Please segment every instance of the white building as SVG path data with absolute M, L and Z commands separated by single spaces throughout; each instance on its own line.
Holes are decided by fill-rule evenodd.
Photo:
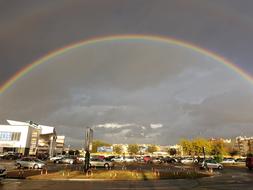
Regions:
M 56 143 L 56 149 L 55 153 L 58 154 L 62 154 L 63 150 L 64 150 L 65 142 L 65 136 L 64 136 L 60 135 L 62 136 L 57 136 Z
M 39 125 L 30 121 L 28 122 L 24 122 L 9 120 L 6 121 L 10 124 L 8 125 L 0 125 L 0 152 L 4 152 L 11 151 L 21 153 L 24 155 L 34 155 L 40 153 L 46 153 L 50 155 L 54 154 L 56 143 L 56 132 L 54 127 Z

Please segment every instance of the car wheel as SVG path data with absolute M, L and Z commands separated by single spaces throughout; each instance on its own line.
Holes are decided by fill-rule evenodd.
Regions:
M 252 167 L 248 167 L 249 170 L 252 170 Z
M 221 170 L 222 170 L 222 166 L 219 166 L 218 169 Z
M 107 169 L 109 169 L 109 164 L 107 163 L 103 165 L 105 166 L 104 167 Z
M 34 169 L 38 169 L 39 167 L 36 163 L 33 167 Z
M 20 169 L 21 168 L 21 164 L 17 164 L 17 169 Z

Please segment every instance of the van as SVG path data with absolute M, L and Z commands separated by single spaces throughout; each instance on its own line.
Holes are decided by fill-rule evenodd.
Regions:
M 246 168 L 247 166 L 250 171 L 253 167 L 253 157 L 247 157 L 246 160 Z

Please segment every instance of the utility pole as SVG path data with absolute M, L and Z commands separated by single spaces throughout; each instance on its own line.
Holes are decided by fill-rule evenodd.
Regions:
M 93 134 L 93 130 L 90 128 L 86 128 L 85 135 L 85 148 L 84 146 L 86 153 L 85 152 L 85 157 L 84 170 L 86 174 L 88 170 L 89 170 L 90 166 L 90 152 L 92 149 Z

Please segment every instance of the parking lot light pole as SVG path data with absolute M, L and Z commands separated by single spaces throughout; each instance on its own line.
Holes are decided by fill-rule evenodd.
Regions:
M 91 128 L 87 128 L 85 132 L 85 152 L 86 150 L 85 157 L 84 170 L 87 175 L 88 169 L 89 171 L 90 161 L 90 152 L 92 149 L 93 134 L 93 130 Z

